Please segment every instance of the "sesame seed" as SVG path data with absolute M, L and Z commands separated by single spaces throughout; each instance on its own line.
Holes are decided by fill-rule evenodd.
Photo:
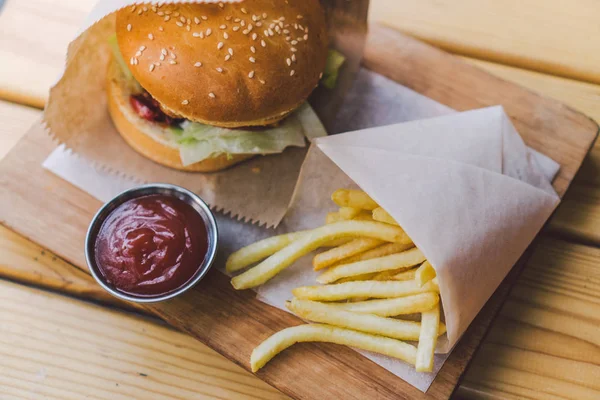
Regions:
M 249 33 L 248 29 L 246 29 L 241 32 L 245 35 L 247 35 Z
M 228 33 L 226 32 L 224 32 L 223 35 L 224 39 L 228 39 L 229 37 Z
M 219 42 L 217 45 L 217 49 L 219 49 L 219 50 L 223 48 L 224 44 L 223 42 Z
M 296 55 L 294 54 L 292 54 L 291 59 L 293 62 L 296 62 Z
M 210 36 L 212 32 L 211 28 L 208 28 L 206 31 L 206 36 Z
M 148 10 L 149 9 L 145 6 L 143 6 L 143 12 L 147 12 Z
M 304 28 L 300 23 L 298 26 L 300 30 L 304 30 Z
M 235 18 L 234 21 L 235 22 L 237 23 L 241 21 L 241 19 L 239 18 Z
M 253 25 L 251 24 L 249 24 L 247 29 L 249 30 L 247 31 L 252 31 L 253 27 Z
M 158 30 L 162 32 L 163 30 L 164 32 L 164 28 L 161 26 L 160 25 L 158 29 L 160 29 Z
M 146 47 L 147 46 L 143 45 L 141 46 L 140 46 L 139 50 L 143 52 L 146 48 Z
M 133 56 L 130 60 L 130 64 L 133 65 L 135 65 L 135 59 Z
M 232 57 L 233 53 L 233 49 L 232 48 L 228 48 L 228 52 Z
M 308 34 L 305 34 L 303 37 L 303 38 L 305 41 L 308 40 Z
M 301 15 L 297 15 L 297 19 L 301 19 L 304 17 Z
M 257 34 L 255 33 L 252 34 L 252 39 L 255 40 L 257 39 Z
M 267 17 L 267 13 L 263 13 L 262 15 L 263 19 L 266 19 Z
M 156 13 L 157 11 L 157 7 L 155 6 L 153 6 L 151 7 L 152 11 Z
M 231 54 L 230 56 L 229 54 L 225 56 L 225 61 L 227 61 L 231 58 Z
M 139 15 L 141 15 L 143 11 L 142 9 L 139 9 L 137 13 Z
M 161 54 L 159 58 L 162 62 L 163 61 L 165 60 L 165 55 L 163 54 Z
M 164 20 L 165 22 L 170 20 L 170 16 L 168 15 L 167 14 L 164 18 Z
M 161 63 L 159 62 L 154 62 L 154 65 L 157 66 L 157 67 L 161 65 Z
M 183 27 L 183 23 L 179 21 L 176 22 L 176 23 L 179 27 Z
M 322 71 L 319 75 L 319 79 L 321 79 L 323 77 L 323 73 Z
M 241 20 L 240 23 L 240 24 L 243 28 L 246 24 L 245 20 Z
M 256 63 L 254 62 L 256 61 L 254 57 L 249 57 L 249 61 L 252 63 Z
M 232 28 L 234 32 L 236 32 L 241 28 L 239 26 L 235 26 Z
M 265 81 L 261 79 L 259 79 L 259 82 L 264 85 L 265 83 Z
M 292 47 L 291 46 L 290 51 L 295 52 L 298 50 L 294 47 Z
M 222 3 L 218 3 L 218 5 L 222 10 L 224 8 L 224 4 Z
M 266 47 L 266 42 L 263 40 L 261 40 L 261 45 L 262 47 Z
M 210 92 L 208 95 L 209 97 L 214 99 L 216 97 L 214 93 Z
M 194 20 L 195 24 L 200 24 L 200 19 L 198 17 L 194 17 Z
M 291 32 L 287 29 L 284 29 L 283 32 L 284 34 L 288 34 Z
M 164 16 L 165 13 L 161 11 L 160 11 L 156 14 L 159 16 Z
M 136 57 L 140 57 L 142 56 L 142 52 L 141 51 L 137 51 L 135 54 Z
M 186 22 L 186 18 L 182 16 L 179 18 L 181 22 L 185 23 Z
M 273 29 L 275 26 L 274 22 L 273 24 L 272 22 L 269 27 L 271 29 Z
M 220 67 L 217 67 L 216 70 L 217 72 L 222 73 L 223 71 L 224 70 Z
M 169 59 L 169 64 L 173 65 L 177 64 L 177 61 L 171 59 L 170 61 Z
M 262 27 L 262 22 L 258 21 L 255 25 L 258 27 Z
M 134 12 L 136 8 L 136 5 L 133 5 L 130 10 L 130 12 Z
M 295 70 L 291 70 L 290 72 L 290 76 L 293 76 L 295 74 Z
M 227 25 L 223 24 L 219 26 L 220 30 L 221 28 L 222 30 L 227 28 Z
M 189 101 L 188 100 L 184 100 L 180 103 L 183 105 L 188 105 L 189 103 Z
M 270 36 L 273 36 L 274 34 L 273 30 L 269 28 L 268 31 Z
M 201 37 L 201 34 L 197 32 L 195 32 L 191 34 L 193 35 L 191 36 L 196 37 Z
M 298 43 L 298 41 L 296 40 L 292 40 L 291 43 L 293 45 L 297 45 Z
M 252 53 L 256 53 L 256 50 L 254 46 L 251 46 L 250 48 Z
M 154 64 L 150 64 L 149 69 L 150 73 L 151 72 L 154 70 L 155 66 Z
M 281 30 L 278 24 L 275 28 L 275 31 L 278 33 L 280 33 Z
M 202 65 L 202 63 L 200 62 L 196 62 L 194 65 L 194 67 L 201 67 Z
M 174 54 L 176 53 L 170 52 L 170 56 L 172 59 L 176 59 L 178 57 Z
M 186 30 L 189 31 L 191 30 L 191 26 L 190 25 L 186 25 Z
M 206 21 L 208 19 L 207 16 L 203 16 L 205 15 L 201 16 L 201 19 Z
M 287 65 L 290 66 L 291 66 L 292 61 L 290 60 L 292 59 L 288 58 L 286 60 Z
M 248 75 L 249 78 L 253 78 L 255 73 L 255 71 L 250 71 Z
M 127 26 L 127 31 L 131 32 L 130 31 L 132 30 L 132 26 L 133 25 L 129 24 Z
M 290 41 L 291 40 L 291 36 L 287 36 L 285 39 L 286 41 Z
M 154 38 L 153 34 L 151 32 L 149 35 L 148 33 L 148 38 L 151 40 L 155 39 Z
M 252 21 L 256 22 L 258 19 L 259 18 L 255 15 L 252 15 Z
M 168 15 L 172 14 L 172 11 L 170 10 L 168 10 L 164 12 L 166 13 L 164 14 Z
M 173 14 L 174 17 L 179 17 L 180 15 L 180 13 L 178 12 L 176 12 L 174 13 Z
M 245 8 L 241 8 L 241 12 L 245 14 L 247 14 L 247 10 Z

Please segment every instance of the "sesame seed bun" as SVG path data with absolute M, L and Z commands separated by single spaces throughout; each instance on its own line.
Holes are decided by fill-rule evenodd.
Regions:
M 109 63 L 107 78 L 108 109 L 117 130 L 123 138 L 134 150 L 153 161 L 162 165 L 183 171 L 200 172 L 213 172 L 225 169 L 254 156 L 253 154 L 244 154 L 228 156 L 222 155 L 204 160 L 190 165 L 184 166 L 181 162 L 178 149 L 174 147 L 169 146 L 168 142 L 161 142 L 160 138 L 166 136 L 168 128 L 156 123 L 144 120 L 133 109 L 129 100 L 134 88 L 130 87 L 128 81 L 115 61 Z
M 224 3 L 148 6 L 146 11 L 127 7 L 117 12 L 116 31 L 119 48 L 136 80 L 156 99 L 167 112 L 197 122 L 224 127 L 262 126 L 277 122 L 304 102 L 317 84 L 326 62 L 328 45 L 324 13 L 318 0 L 290 0 L 286 1 L 258 0 L 248 0 L 238 3 Z

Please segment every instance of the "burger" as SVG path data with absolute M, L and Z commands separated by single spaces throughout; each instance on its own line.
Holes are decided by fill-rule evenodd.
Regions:
M 204 172 L 218 171 L 257 155 L 279 153 L 289 146 L 305 146 L 305 139 L 327 134 L 306 100 L 321 79 L 328 63 L 327 31 L 324 12 L 318 0 L 248 0 L 237 3 L 194 3 L 186 4 L 134 5 L 117 11 L 115 36 L 110 40 L 113 56 L 108 68 L 107 79 L 108 108 L 117 131 L 134 150 L 157 163 L 180 170 Z M 326 77 L 330 81 L 339 66 L 338 61 Z

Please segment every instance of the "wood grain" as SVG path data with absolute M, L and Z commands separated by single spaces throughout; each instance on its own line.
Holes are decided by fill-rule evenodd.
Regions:
M 465 378 L 459 394 L 473 398 L 484 398 L 505 397 L 543 399 L 552 398 L 595 399 L 600 398 L 600 337 L 597 330 L 600 325 L 600 249 L 551 239 L 543 239 L 539 244 L 485 341 L 473 361 Z
M 187 335 L 135 316 L 113 311 L 62 296 L 6 282 L 0 281 L 0 375 L 0 399 L 5 397 L 76 399 L 87 397 L 106 399 L 150 398 L 155 399 L 285 399 L 282 394 Z
M 564 163 L 563 174 L 556 187 L 563 193 L 595 134 L 595 126 L 589 120 L 551 100 L 544 99 L 464 65 L 450 56 L 391 31 L 373 29 L 379 39 L 371 42 L 371 49 L 380 48 L 380 54 L 368 53 L 367 62 L 378 72 L 388 75 L 393 72 L 390 65 L 403 67 L 403 77 L 412 77 L 408 85 L 458 109 L 481 107 L 488 104 L 505 103 L 528 142 Z M 1 213 L 2 220 L 58 252 L 69 260 L 82 265 L 81 251 L 85 226 L 98 203 L 85 194 L 40 169 L 38 165 L 53 146 L 42 130 L 30 132 L 4 160 L 0 180 L 12 192 L 10 196 L 0 196 L 0 210 L 19 209 L 17 213 Z M 247 368 L 248 354 L 259 339 L 280 328 L 298 323 L 293 316 L 270 308 L 252 298 L 252 294 L 232 291 L 226 278 L 214 272 L 195 290 L 171 302 L 153 306 L 152 310 L 175 325 L 194 335 Z M 279 357 L 260 373 L 260 377 L 295 397 L 313 397 L 315 388 L 320 388 L 319 394 L 349 398 L 371 396 L 376 392 L 382 398 L 420 398 L 422 394 L 350 350 L 331 345 L 304 345 Z M 490 323 L 510 286 L 509 281 L 480 315 L 452 355 L 428 393 L 430 397 L 443 398 L 448 396 Z M 43 233 L 56 226 L 55 215 L 62 215 L 62 230 L 51 236 Z M 31 196 L 30 190 L 43 186 L 44 207 L 35 204 L 41 195 Z M 561 125 L 570 127 L 568 137 L 559 129 Z M 533 132 L 541 129 L 546 136 L 537 137 Z M 440 85 L 441 90 L 428 86 L 428 82 Z M 329 379 L 338 374 L 344 378 L 339 380 Z M 10 174 L 4 173 L 6 166 L 10 166 Z M 563 150 L 561 154 L 556 153 L 561 145 Z M 416 58 L 427 59 L 421 63 Z M 518 101 L 516 108 L 511 101 Z M 228 305 L 225 309 L 217 305 Z M 30 218 L 37 212 L 36 219 Z
M 550 1 L 544 0 L 460 0 L 426 0 L 416 1 L 406 0 L 384 1 L 373 0 L 371 6 L 370 18 L 374 21 L 380 21 L 451 52 L 495 62 L 600 84 L 600 56 L 597 50 L 600 44 L 600 29 L 596 18 L 600 13 L 600 3 L 595 0 Z

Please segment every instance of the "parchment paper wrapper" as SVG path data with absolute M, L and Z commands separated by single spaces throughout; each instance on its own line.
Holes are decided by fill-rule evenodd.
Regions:
M 436 262 L 442 285 L 461 290 L 469 284 L 458 281 L 463 278 L 484 287 L 470 286 L 458 294 L 465 299 L 459 303 L 459 314 L 464 314 L 454 336 L 458 338 L 508 270 L 532 238 L 526 238 L 525 233 L 533 235 L 541 225 L 521 228 L 515 225 L 515 231 L 505 236 L 500 231 L 511 224 L 527 225 L 526 221 L 539 223 L 546 218 L 522 221 L 502 220 L 488 226 L 481 220 L 465 219 L 465 214 L 455 210 L 442 217 L 437 217 L 446 206 L 433 216 L 426 215 L 420 222 L 433 222 L 424 226 L 434 236 L 422 238 L 419 231 L 405 225 L 407 231 L 429 258 L 434 257 L 426 243 L 433 240 L 435 253 L 447 249 L 441 245 L 448 245 L 451 260 L 466 259 L 472 265 L 482 256 L 486 260 L 474 271 L 454 262 L 446 271 L 458 276 L 447 278 Z M 220 233 L 219 253 L 220 265 L 230 253 L 250 243 L 275 234 L 301 229 L 313 228 L 322 224 L 326 213 L 337 208 L 329 199 L 333 189 L 341 187 L 356 187 L 356 183 L 348 176 L 352 171 L 345 173 L 318 148 L 313 146 L 308 155 L 300 177 L 298 189 L 290 211 L 276 230 L 261 228 L 255 225 L 241 223 L 221 215 L 216 215 Z M 345 98 L 336 122 L 336 130 L 345 131 L 435 117 L 453 115 L 453 110 L 383 77 L 366 70 L 361 70 L 352 89 Z M 488 126 L 483 118 L 477 132 L 470 131 L 469 142 L 459 141 L 462 130 L 454 119 L 429 119 L 426 124 L 436 123 L 436 130 L 432 136 L 424 136 L 423 140 L 434 140 L 420 156 L 435 157 L 451 153 L 436 141 L 446 139 L 467 147 L 474 153 L 484 143 L 494 148 L 496 156 L 484 161 L 483 166 L 500 167 L 513 174 L 518 170 L 529 181 L 538 179 L 549 193 L 546 215 L 558 200 L 551 193 L 546 183 L 552 180 L 558 169 L 557 163 L 524 147 L 519 136 L 509 134 L 500 141 L 488 136 Z M 118 193 L 135 185 L 133 181 L 94 169 L 87 161 L 59 147 L 43 164 L 46 168 L 101 200 L 107 201 Z M 374 159 L 366 157 L 370 162 L 357 164 L 364 168 L 372 184 L 362 186 L 384 204 L 379 188 L 386 182 L 403 197 L 426 190 L 436 190 L 431 200 L 445 201 L 442 190 L 470 180 L 451 178 L 445 172 L 439 184 L 411 177 L 408 183 L 397 182 L 398 177 L 408 176 L 409 170 L 395 168 L 380 177 L 379 172 L 374 175 Z M 303 285 L 314 285 L 317 274 L 313 272 L 309 256 L 297 262 L 258 290 L 259 299 L 283 309 L 284 302 L 291 297 L 291 289 Z M 436 354 L 433 374 L 416 373 L 413 367 L 393 359 L 365 352 L 360 352 L 422 391 L 426 391 L 449 354 Z M 482 248 L 470 249 L 464 239 L 456 249 L 446 239 L 456 241 L 462 232 L 473 238 L 469 231 L 477 233 L 487 229 L 487 235 L 492 235 L 507 246 L 512 246 L 510 236 L 519 234 L 523 241 L 508 249 L 508 253 L 502 257 L 506 264 L 496 264 L 495 253 L 487 255 Z M 346 137 L 362 145 L 357 137 L 369 136 L 368 145 L 376 144 L 375 137 L 396 136 L 404 141 L 402 149 L 415 151 L 425 127 L 419 131 L 403 135 L 392 127 L 327 138 L 324 142 Z M 501 193 L 490 205 L 499 205 L 490 215 L 504 216 L 515 210 L 507 207 L 514 203 L 511 193 Z M 430 201 L 413 202 L 413 197 L 407 197 L 408 207 L 399 216 L 394 203 L 389 209 L 397 219 L 402 220 L 405 211 L 410 219 L 412 213 L 424 214 L 422 207 Z M 484 111 L 510 132 L 512 126 L 503 118 L 500 108 Z M 387 138 L 384 140 L 386 151 L 395 152 Z M 428 163 L 416 162 L 410 168 L 424 168 Z M 461 201 L 474 201 L 474 195 L 469 192 Z M 481 167 L 485 176 L 500 174 Z M 483 245 L 491 243 L 484 234 L 481 238 Z M 540 167 L 543 177 L 539 173 L 529 174 L 537 169 L 535 163 Z M 456 114 L 459 120 L 470 114 Z M 444 342 L 444 351 L 453 344 Z M 525 157 L 525 169 L 514 169 L 522 166 Z M 487 186 L 487 178 L 479 182 Z M 341 146 L 352 150 L 359 147 Z M 484 134 L 483 139 L 474 135 Z M 442 293 L 445 303 L 447 295 Z M 458 221 L 458 226 L 450 224 Z
M 245 221 L 275 226 L 280 222 L 288 208 L 301 165 L 306 153 L 306 148 L 288 148 L 282 154 L 258 157 L 224 171 L 208 174 L 182 172 L 161 166 L 140 155 L 127 145 L 115 129 L 108 113 L 105 85 L 107 66 L 111 56 L 107 39 L 114 33 L 115 19 L 114 11 L 135 3 L 127 0 L 105 0 L 98 3 L 87 18 L 79 36 L 69 45 L 65 70 L 57 83 L 52 87 L 44 117 L 45 122 L 51 133 L 56 139 L 98 168 L 140 182 L 161 181 L 185 186 L 198 194 L 213 208 Z M 358 69 L 365 41 L 368 0 L 348 2 L 340 0 L 321 0 L 327 15 L 330 45 L 346 56 L 335 90 L 318 88 L 311 97 L 311 103 L 327 128 L 331 128 L 337 110 Z

